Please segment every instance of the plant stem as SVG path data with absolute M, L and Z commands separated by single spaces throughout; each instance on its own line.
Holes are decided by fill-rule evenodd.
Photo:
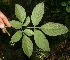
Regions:
M 26 27 L 29 28 L 39 28 L 40 30 L 40 27 Z
M 4 29 L 9 36 L 10 36 L 10 33 L 7 31 L 6 26 Z

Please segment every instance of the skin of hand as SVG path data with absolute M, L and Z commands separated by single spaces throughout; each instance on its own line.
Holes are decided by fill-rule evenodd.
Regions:
M 7 27 L 11 27 L 11 26 L 10 22 L 9 22 L 7 17 L 0 11 L 0 27 L 2 30 L 4 34 L 5 32 L 4 27 L 7 26 Z

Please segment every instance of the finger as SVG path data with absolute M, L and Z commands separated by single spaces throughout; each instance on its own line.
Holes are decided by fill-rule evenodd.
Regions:
M 0 17 L 0 24 L 4 24 L 4 23 Z
M 4 28 L 5 25 L 4 24 L 1 18 L 0 19 L 0 28 Z
M 4 29 L 2 28 L 4 28 L 4 24 L 1 18 L 0 19 L 0 28 L 2 29 L 3 33 L 6 33 Z
M 8 27 L 11 27 L 11 25 L 8 20 L 6 16 L 0 11 L 0 17 L 3 21 Z

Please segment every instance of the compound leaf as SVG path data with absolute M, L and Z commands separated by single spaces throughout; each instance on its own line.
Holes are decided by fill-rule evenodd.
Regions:
M 68 28 L 62 24 L 51 22 L 49 22 L 41 26 L 41 30 L 46 34 L 50 36 L 55 36 L 67 33 L 68 32 Z
M 38 4 L 37 4 L 35 8 L 33 10 L 31 17 L 32 22 L 34 26 L 38 25 L 42 18 L 44 13 L 44 3 L 43 2 Z
M 24 32 L 26 35 L 31 36 L 35 33 L 33 31 L 29 29 L 25 29 Z
M 12 36 L 11 41 L 12 42 L 17 42 L 21 39 L 22 35 L 22 31 L 18 30 L 20 31 L 18 31 Z
M 30 18 L 29 15 L 26 19 L 26 21 L 23 25 L 23 26 L 27 26 L 30 22 Z
M 9 24 L 11 24 L 13 28 L 18 29 L 22 28 L 22 23 L 18 21 L 13 20 L 9 22 L 11 23 Z
M 30 37 L 29 39 L 26 35 L 24 35 L 22 41 L 22 47 L 25 54 L 29 57 L 32 55 L 33 49 L 33 44 L 31 40 L 30 41 Z
M 15 14 L 17 18 L 18 18 L 20 22 L 24 22 L 24 21 L 26 17 L 26 13 L 24 8 L 18 4 L 16 4 L 15 7 Z
M 40 31 L 35 29 L 34 32 L 34 39 L 37 46 L 45 51 L 50 51 L 49 44 L 49 43 L 44 34 Z

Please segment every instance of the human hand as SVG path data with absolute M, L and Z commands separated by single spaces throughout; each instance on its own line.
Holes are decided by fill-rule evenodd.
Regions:
M 5 33 L 5 29 L 4 31 L 5 26 L 10 27 L 11 27 L 11 25 L 8 20 L 6 16 L 0 11 L 0 28 L 2 29 L 3 33 Z

